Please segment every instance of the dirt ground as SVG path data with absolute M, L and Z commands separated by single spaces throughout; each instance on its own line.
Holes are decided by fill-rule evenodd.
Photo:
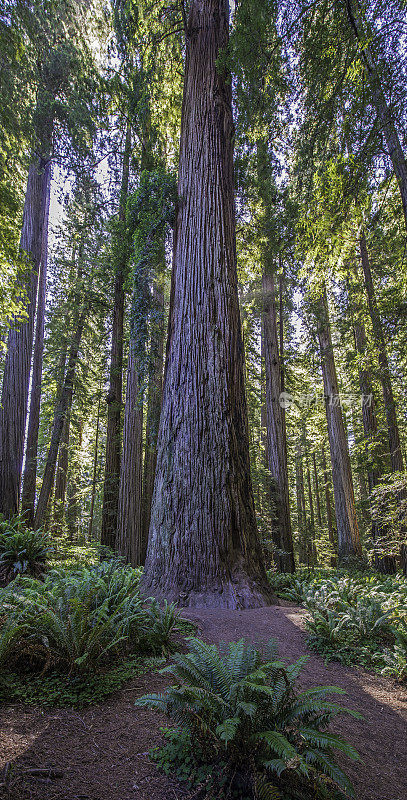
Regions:
M 104 703 L 81 711 L 43 709 L 14 705 L 0 708 L 0 781 L 9 770 L 9 789 L 0 789 L 0 800 L 186 800 L 188 793 L 176 782 L 161 775 L 149 760 L 148 750 L 161 739 L 160 728 L 166 721 L 151 711 L 133 708 L 135 698 L 146 692 L 160 691 L 169 680 L 163 676 L 147 674 L 135 679 Z M 304 688 L 324 684 L 341 686 L 348 694 L 339 701 L 364 714 L 364 722 L 344 717 L 338 718 L 334 729 L 355 745 L 363 759 L 362 763 L 343 762 L 354 785 L 357 800 L 407 800 L 407 693 L 391 681 L 374 676 L 364 671 L 335 664 L 326 665 L 316 656 L 311 654 L 299 680 Z M 293 607 L 273 606 L 267 608 L 239 611 L 217 610 L 189 610 L 184 614 L 198 625 L 199 635 L 211 642 L 231 641 L 243 637 L 260 644 L 274 637 L 278 643 L 281 657 L 290 662 L 307 652 L 303 624 L 303 610 Z M 50 778 L 38 773 L 32 773 L 36 769 L 53 769 L 55 777 Z

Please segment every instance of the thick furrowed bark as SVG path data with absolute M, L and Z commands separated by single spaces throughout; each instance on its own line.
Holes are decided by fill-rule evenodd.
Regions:
M 39 268 L 43 246 L 44 228 L 47 218 L 51 164 L 41 160 L 40 164 L 32 163 L 29 170 L 23 217 L 23 221 L 20 245 L 21 252 L 27 256 L 27 265 L 28 275 L 25 287 L 27 295 L 27 319 L 10 330 L 4 370 L 0 415 L 0 512 L 9 517 L 18 512 L 23 457 L 34 330 L 37 296 Z
M 244 388 L 244 362 L 237 289 L 233 176 L 233 129 L 230 81 L 217 69 L 216 60 L 228 43 L 228 6 L 224 0 L 193 0 L 188 21 L 186 63 L 180 146 L 179 197 L 168 346 L 148 550 L 142 587 L 146 593 L 177 600 L 186 605 L 236 608 L 265 604 L 271 600 L 257 534 L 250 474 L 247 413 Z
M 338 535 L 338 552 L 339 560 L 361 555 L 361 548 L 355 506 L 354 493 L 351 468 L 348 445 L 339 398 L 338 384 L 331 335 L 327 300 L 325 293 L 317 306 L 318 335 L 321 357 L 327 421 L 331 458 L 335 505 Z

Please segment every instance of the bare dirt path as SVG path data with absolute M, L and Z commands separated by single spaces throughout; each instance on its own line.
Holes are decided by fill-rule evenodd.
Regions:
M 159 774 L 149 760 L 147 750 L 160 739 L 160 727 L 165 721 L 149 711 L 134 708 L 134 699 L 145 692 L 160 691 L 166 684 L 164 676 L 152 674 L 136 678 L 108 701 L 80 712 L 55 709 L 49 710 L 13 705 L 0 709 L 0 771 L 8 761 L 16 765 L 18 778 L 10 780 L 9 790 L 0 790 L 0 800 L 182 800 L 187 795 L 178 784 Z M 364 722 L 343 718 L 338 719 L 335 728 L 358 748 L 364 764 L 345 764 L 355 787 L 357 800 L 407 800 L 407 693 L 388 681 L 359 670 L 332 663 L 326 666 L 318 657 L 311 655 L 302 673 L 301 684 L 305 687 L 321 684 L 334 684 L 345 688 L 348 696 L 340 701 L 361 712 L 365 718 Z M 224 610 L 189 610 L 184 614 L 197 624 L 202 638 L 212 642 L 231 641 L 242 637 L 262 645 L 272 637 L 277 640 L 282 659 L 292 661 L 307 652 L 303 623 L 303 612 L 296 607 L 273 607 L 235 612 Z M 62 777 L 50 779 L 29 775 L 27 769 L 52 768 L 63 772 Z

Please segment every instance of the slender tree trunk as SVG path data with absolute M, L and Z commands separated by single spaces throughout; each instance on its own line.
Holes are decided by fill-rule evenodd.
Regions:
M 244 387 L 244 361 L 237 288 L 233 154 L 234 129 L 232 115 L 230 77 L 219 65 L 218 57 L 228 46 L 229 12 L 227 0 L 192 0 L 186 34 L 186 58 L 181 130 L 178 194 L 180 198 L 177 221 L 168 348 L 148 549 L 143 584 L 145 593 L 181 600 L 184 605 L 237 607 L 262 605 L 270 598 L 256 526 L 250 471 L 247 411 Z
M 68 407 L 64 419 L 58 454 L 58 460 L 56 469 L 54 498 L 55 504 L 59 503 L 63 508 L 65 504 L 68 473 L 70 427 L 71 407 Z
M 300 446 L 298 447 L 297 462 L 297 501 L 298 505 L 297 507 L 299 530 L 299 540 L 300 560 L 304 563 L 309 563 L 309 549 L 307 546 L 307 520 L 305 498 L 303 464 Z
M 377 484 L 380 478 L 380 472 L 375 461 L 377 442 L 377 422 L 375 404 L 373 392 L 373 385 L 369 369 L 365 364 L 361 363 L 358 369 L 359 384 L 362 397 L 362 420 L 363 428 L 366 444 L 366 453 L 368 464 L 367 473 L 368 483 L 369 494 Z M 356 319 L 353 326 L 356 350 L 361 360 L 366 357 L 367 341 L 365 327 L 362 320 Z
M 142 533 L 142 460 L 143 408 L 137 366 L 137 355 L 135 351 L 134 341 L 131 337 L 130 342 L 128 364 L 123 436 L 123 452 L 120 476 L 117 541 L 116 545 L 119 555 L 133 566 L 141 564 L 145 546 Z
M 337 549 L 337 542 L 335 532 L 333 513 L 330 488 L 329 487 L 329 478 L 325 453 L 325 448 L 322 444 L 322 465 L 324 477 L 325 495 L 325 501 L 327 518 L 328 534 L 330 543 L 336 552 Z
M 315 489 L 315 493 L 317 512 L 318 524 L 321 529 L 322 526 L 322 520 L 320 499 L 319 484 L 317 470 L 315 450 L 312 454 L 313 466 L 314 481 Z
M 143 487 L 142 516 L 142 538 L 141 563 L 144 563 L 146 555 L 151 514 L 151 505 L 153 493 L 157 454 L 157 442 L 162 399 L 163 361 L 164 343 L 164 299 L 162 291 L 154 281 L 153 288 L 153 300 L 155 312 L 151 336 L 151 365 L 149 378 L 146 429 Z
M 282 370 L 279 353 L 275 297 L 274 277 L 271 271 L 263 273 L 263 321 L 266 387 L 267 435 L 267 447 L 269 468 L 272 480 L 271 485 L 271 504 L 274 512 L 275 524 L 273 528 L 273 539 L 277 548 L 276 562 L 279 570 L 285 572 L 295 572 L 290 513 L 287 461 L 286 436 L 284 410 L 280 403 L 280 397 L 282 390 Z
M 386 418 L 389 448 L 392 472 L 401 472 L 404 468 L 403 456 L 400 437 L 390 369 L 388 360 L 386 343 L 382 324 L 377 304 L 374 285 L 371 270 L 365 234 L 363 229 L 360 238 L 360 246 L 361 262 L 374 338 L 378 353 L 379 369 L 379 376 L 382 387 Z M 376 558 L 376 565 L 382 571 L 394 572 L 396 568 L 395 559 L 389 555 L 381 559 Z M 404 501 L 406 492 L 400 492 L 399 501 Z M 403 563 L 403 550 L 400 557 Z
M 370 316 L 372 323 L 374 337 L 378 352 L 378 357 L 380 369 L 379 377 L 382 385 L 388 433 L 389 448 L 392 468 L 392 472 L 403 471 L 403 459 L 394 397 L 393 393 L 391 375 L 387 355 L 386 343 L 380 316 L 377 305 L 365 235 L 362 230 L 360 241 L 361 264 L 363 272 Z
M 405 221 L 407 228 L 407 163 L 395 125 L 392 113 L 387 103 L 380 78 L 377 71 L 374 58 L 368 43 L 368 36 L 364 29 L 364 25 L 359 12 L 357 0 L 347 0 L 347 12 L 350 25 L 360 48 L 370 87 L 373 104 L 377 110 L 378 124 L 383 133 L 400 191 Z
M 268 524 L 270 528 L 270 533 L 272 534 L 273 521 L 270 506 L 271 488 L 269 467 L 268 464 L 267 439 L 267 422 L 266 399 L 266 394 L 264 360 L 265 347 L 264 336 L 264 331 L 263 314 L 261 320 L 261 440 L 263 452 L 263 466 L 265 470 L 265 479 L 262 488 L 262 513 L 267 515 Z
M 127 122 L 125 145 L 123 157 L 121 190 L 120 194 L 119 221 L 120 230 L 116 247 L 119 251 L 115 275 L 109 383 L 109 389 L 107 397 L 107 425 L 105 471 L 103 501 L 101 535 L 101 544 L 113 548 L 115 544 L 118 508 L 121 454 L 122 377 L 123 371 L 123 329 L 125 294 L 124 287 L 128 256 L 126 241 L 125 225 L 130 166 L 131 144 L 131 127 Z
M 302 533 L 304 529 L 302 514 L 301 492 L 300 481 L 300 469 L 299 458 L 297 455 L 296 462 L 296 499 L 297 521 L 298 532 L 299 536 L 298 539 L 298 548 L 299 560 L 300 564 L 305 562 L 306 559 L 305 552 L 303 545 L 303 540 Z
M 352 556 L 361 556 L 361 548 L 355 506 L 354 491 L 348 445 L 339 397 L 338 384 L 332 342 L 327 299 L 325 293 L 317 305 L 316 314 L 318 326 L 318 335 L 321 357 L 325 399 L 327 421 L 331 458 L 336 516 L 338 531 L 338 555 L 340 561 Z
M 67 487 L 67 506 L 66 515 L 68 534 L 71 542 L 75 540 L 78 536 L 80 523 L 81 508 L 79 500 L 80 484 L 79 455 L 82 447 L 83 429 L 83 420 L 79 420 L 78 435 L 78 439 L 71 451 L 71 456 L 70 471 Z
M 98 456 L 99 430 L 101 402 L 101 387 L 100 385 L 97 412 L 95 442 L 94 453 L 93 468 L 92 485 L 89 517 L 88 540 L 91 541 L 92 539 L 93 528 L 94 510 L 96 491 Z
M 66 373 L 60 398 L 56 405 L 50 443 L 39 497 L 36 510 L 34 525 L 36 529 L 40 528 L 43 524 L 49 502 L 53 484 L 59 446 L 65 417 L 68 409 L 71 405 L 72 401 L 74 379 L 81 339 L 86 319 L 89 309 L 86 304 L 81 311 L 71 343 Z
M 310 469 L 309 465 L 308 458 L 306 458 L 306 469 L 307 479 L 308 497 L 310 512 L 309 535 L 309 542 L 311 559 L 313 564 L 317 564 L 317 554 L 315 540 L 315 518 L 313 497 L 312 490 L 311 478 Z
M 50 197 L 50 178 L 49 180 L 43 231 L 42 250 L 39 279 L 33 360 L 32 370 L 30 403 L 25 462 L 21 503 L 22 511 L 25 515 L 28 525 L 32 527 L 34 519 L 37 467 L 38 437 L 40 417 L 42 373 L 44 341 L 44 333 L 47 275 L 48 237 L 48 228 Z
M 53 529 L 55 533 L 62 533 L 67 490 L 69 451 L 71 415 L 71 406 L 69 406 L 65 414 L 58 452 L 58 457 L 54 482 L 53 511 Z
M 23 460 L 28 398 L 37 296 L 39 267 L 43 250 L 44 232 L 47 216 L 51 168 L 51 162 L 40 159 L 30 166 L 26 191 L 20 247 L 21 253 L 27 257 L 27 277 L 24 288 L 27 296 L 27 319 L 14 325 L 10 330 L 4 370 L 0 411 L 0 512 L 9 517 L 18 512 L 20 487 Z

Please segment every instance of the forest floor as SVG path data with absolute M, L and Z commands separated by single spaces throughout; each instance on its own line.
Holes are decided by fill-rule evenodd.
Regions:
M 189 793 L 176 782 L 160 774 L 149 759 L 148 751 L 161 738 L 160 727 L 166 724 L 165 719 L 148 710 L 134 708 L 134 700 L 143 693 L 162 690 L 169 679 L 153 672 L 135 679 L 106 701 L 79 712 L 67 709 L 47 709 L 18 705 L 4 706 L 0 711 L 0 771 L 11 762 L 9 788 L 0 793 L 1 800 L 186 800 Z M 354 785 L 357 800 L 407 800 L 407 692 L 389 680 L 375 676 L 359 668 L 349 668 L 336 663 L 325 665 L 322 659 L 312 653 L 301 674 L 300 683 L 304 688 L 324 684 L 341 686 L 348 694 L 339 701 L 362 713 L 364 722 L 345 716 L 337 718 L 334 729 L 358 748 L 363 764 L 342 762 Z M 307 652 L 303 610 L 287 604 L 279 606 L 241 611 L 190 609 L 182 614 L 198 625 L 198 635 L 208 641 L 217 643 L 245 638 L 260 645 L 275 637 L 281 657 L 290 663 Z M 29 771 L 50 768 L 62 775 L 51 779 Z

